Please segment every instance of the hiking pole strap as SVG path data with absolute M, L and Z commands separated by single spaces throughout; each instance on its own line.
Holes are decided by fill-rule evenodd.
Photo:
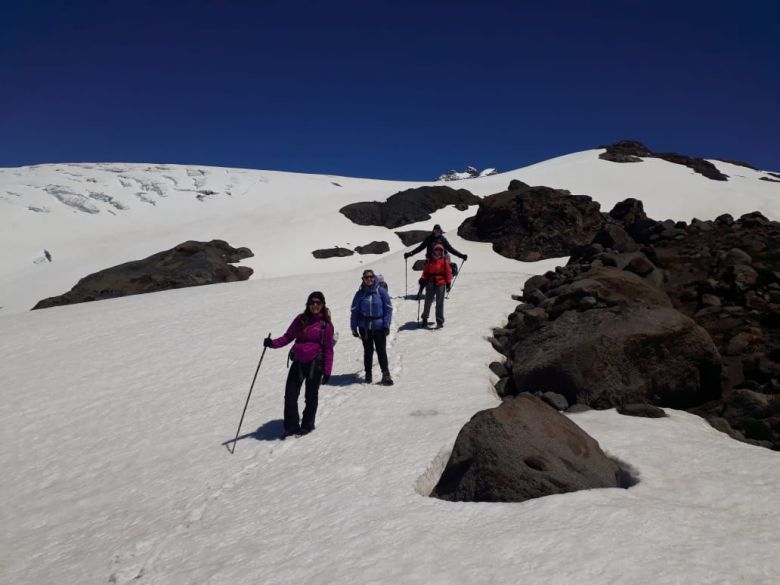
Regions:
M 255 372 L 244 407 L 242 413 L 236 434 L 232 447 L 231 454 L 234 454 L 236 444 L 240 431 L 253 389 L 255 382 L 257 378 L 260 367 L 267 349 L 267 347 L 264 347 Z M 267 338 L 270 339 L 272 334 L 269 331 Z

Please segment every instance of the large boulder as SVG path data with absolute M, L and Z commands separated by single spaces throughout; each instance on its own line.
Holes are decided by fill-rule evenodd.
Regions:
M 389 252 L 390 248 L 388 243 L 384 241 L 372 241 L 372 242 L 363 246 L 357 246 L 354 251 L 361 255 L 372 254 L 381 254 Z
M 421 243 L 427 236 L 431 234 L 431 230 L 409 230 L 407 231 L 399 231 L 395 232 L 405 246 L 412 246 Z
M 633 140 L 625 140 L 599 147 L 606 149 L 605 152 L 600 154 L 598 158 L 609 161 L 621 163 L 642 162 L 641 157 L 647 157 L 652 155 L 651 151 L 641 142 Z
M 82 279 L 67 293 L 40 301 L 32 309 L 37 309 L 151 292 L 217 283 L 247 280 L 253 271 L 248 267 L 237 267 L 230 265 L 254 254 L 247 248 L 234 248 L 222 240 L 213 240 L 209 242 L 187 241 L 169 250 L 163 251 L 143 259 L 126 263 L 97 272 Z
M 617 463 L 606 456 L 596 441 L 570 420 L 535 396 L 525 394 L 506 401 L 496 408 L 479 412 L 460 431 L 449 460 L 431 496 L 451 501 L 518 502 L 548 495 L 596 488 L 627 487 L 630 482 L 628 475 Z
M 522 337 L 513 348 L 512 386 L 515 392 L 553 391 L 564 395 L 570 404 L 583 403 L 596 408 L 607 408 L 630 403 L 646 403 L 675 408 L 689 408 L 720 396 L 721 358 L 708 333 L 692 320 L 676 310 L 666 306 L 629 304 L 610 308 L 563 312 L 558 318 Z
M 432 213 L 449 205 L 476 205 L 482 200 L 465 189 L 456 190 L 445 186 L 428 186 L 410 189 L 395 194 L 389 197 L 386 202 L 362 202 L 350 204 L 340 209 L 341 213 L 354 223 L 361 225 L 383 226 L 389 228 L 394 228 L 430 219 Z
M 457 233 L 466 239 L 493 243 L 493 249 L 501 255 L 523 261 L 533 261 L 549 258 L 567 256 L 575 246 L 589 244 L 603 224 L 599 204 L 586 195 L 571 195 L 567 191 L 541 186 L 513 189 L 484 198 L 475 216 L 464 221 Z
M 337 246 L 332 248 L 320 249 L 312 251 L 312 255 L 317 259 L 326 259 L 336 257 L 346 257 L 354 255 L 354 251 L 347 248 Z

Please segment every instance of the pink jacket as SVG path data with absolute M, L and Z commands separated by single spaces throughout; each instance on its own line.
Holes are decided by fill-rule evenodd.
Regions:
M 334 329 L 332 323 L 325 323 L 324 330 L 322 326 L 324 322 L 322 314 L 312 315 L 314 321 L 306 327 L 301 326 L 302 315 L 297 315 L 288 328 L 285 334 L 278 338 L 272 340 L 272 348 L 279 348 L 287 345 L 294 340 L 295 344 L 292 349 L 293 360 L 302 363 L 307 363 L 322 355 L 323 361 L 323 375 L 331 375 L 333 360 L 333 341 Z

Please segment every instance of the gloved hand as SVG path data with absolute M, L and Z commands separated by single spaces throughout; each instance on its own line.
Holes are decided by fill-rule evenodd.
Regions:
M 352 329 L 352 335 L 357 338 L 361 337 L 357 329 Z
M 446 292 L 449 293 L 451 289 L 451 284 L 446 284 L 445 289 L 446 287 Z
M 425 286 L 426 284 L 426 280 L 422 278 L 420 278 L 418 282 L 421 287 Z
M 322 384 L 327 385 L 330 379 L 330 375 L 323 375 L 322 378 Z
M 272 340 L 269 336 L 268 338 L 265 338 L 263 342 L 263 346 L 267 348 L 271 348 L 272 346 Z
M 465 253 L 462 257 L 462 260 L 465 261 L 468 259 L 468 255 L 466 254 Z
M 404 254 L 404 258 L 407 259 L 410 257 L 411 257 L 411 253 L 407 252 L 405 253 Z
M 386 337 L 389 336 L 390 331 L 389 328 L 384 328 L 383 330 L 384 334 Z

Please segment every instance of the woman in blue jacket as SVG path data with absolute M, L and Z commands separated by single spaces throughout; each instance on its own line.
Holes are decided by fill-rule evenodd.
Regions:
M 364 350 L 365 383 L 372 383 L 373 352 L 375 347 L 382 374 L 381 385 L 392 385 L 393 381 L 390 375 L 386 350 L 386 339 L 389 333 L 392 317 L 392 305 L 390 297 L 386 289 L 380 286 L 373 271 L 367 268 L 363 273 L 361 286 L 353 298 L 351 309 L 351 328 L 353 336 L 361 338 Z

